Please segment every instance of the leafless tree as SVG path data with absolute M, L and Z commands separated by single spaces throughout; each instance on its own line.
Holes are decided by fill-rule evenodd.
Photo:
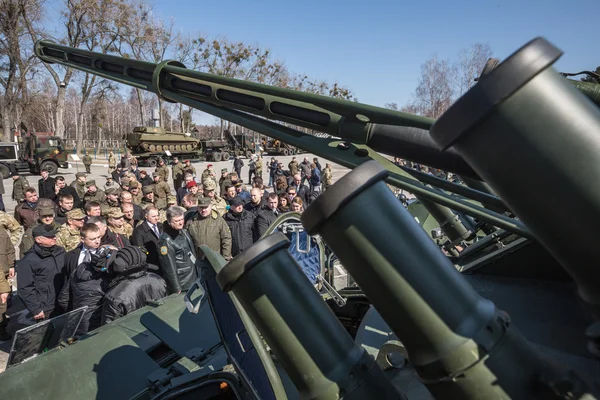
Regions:
M 457 64 L 456 65 L 456 77 L 457 95 L 461 96 L 469 90 L 476 83 L 475 79 L 479 77 L 488 59 L 492 56 L 493 52 L 488 44 L 477 43 L 468 48 L 464 48 L 459 51 Z

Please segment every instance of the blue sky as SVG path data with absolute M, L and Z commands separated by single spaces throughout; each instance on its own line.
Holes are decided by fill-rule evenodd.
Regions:
M 600 54 L 594 46 L 598 27 L 596 8 L 599 2 L 588 0 L 562 1 L 550 0 L 444 1 L 440 0 L 414 1 L 317 1 L 233 0 L 227 1 L 175 0 L 154 0 L 155 12 L 164 17 L 174 17 L 177 28 L 184 32 L 197 32 L 210 36 L 224 36 L 231 40 L 257 44 L 271 48 L 274 54 L 285 61 L 291 71 L 332 82 L 336 80 L 351 89 L 361 102 L 381 106 L 389 102 L 406 103 L 415 89 L 420 73 L 420 65 L 434 54 L 445 59 L 455 60 L 458 50 L 478 42 L 490 44 L 496 58 L 504 59 L 534 37 L 543 36 L 566 53 L 554 65 L 559 71 L 576 72 L 585 69 L 593 69 L 600 65 Z

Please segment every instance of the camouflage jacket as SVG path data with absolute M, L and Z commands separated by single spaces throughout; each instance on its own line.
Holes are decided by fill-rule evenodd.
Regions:
M 164 182 L 167 182 L 169 175 L 169 170 L 167 166 L 165 165 L 164 165 L 156 168 L 155 172 L 159 174 L 162 178 Z
M 167 197 L 170 193 L 170 189 L 167 182 L 161 181 L 154 185 L 155 204 L 158 209 L 162 209 L 166 208 L 167 204 Z
M 178 163 L 173 165 L 172 168 L 173 179 L 174 179 L 178 178 L 183 179 L 184 175 L 184 167 L 182 163 L 180 162 Z
M 122 235 L 128 239 L 130 238 L 133 232 L 133 226 L 129 223 L 124 223 L 122 227 L 118 228 L 119 227 L 109 226 L 110 231 Z
M 84 165 L 91 165 L 92 163 L 92 157 L 88 155 L 84 155 L 86 156 L 83 156 L 82 161 Z
M 205 245 L 218 252 L 228 261 L 231 257 L 232 239 L 231 232 L 226 222 L 214 209 L 209 217 L 202 219 L 192 219 L 187 222 L 186 226 L 192 238 L 196 252 L 199 257 L 204 254 L 199 245 Z
M 66 224 L 63 224 L 57 234 L 57 245 L 64 247 L 66 252 L 70 251 L 76 248 L 81 242 L 81 238 L 79 230 L 71 228 Z
M 113 155 L 109 155 L 108 162 L 109 167 L 112 168 L 116 168 L 116 157 Z
M 257 160 L 255 164 L 255 167 L 258 175 L 262 175 L 261 174 L 263 168 L 263 164 L 262 160 Z
M 288 165 L 288 167 L 292 176 L 298 173 L 298 169 L 299 167 L 297 161 L 291 161 Z
M 211 200 L 212 208 L 212 209 L 218 213 L 221 217 L 227 213 L 227 203 L 222 197 L 216 196 Z
M 323 182 L 327 185 L 331 185 L 332 183 L 332 173 L 331 168 L 326 167 L 325 169 L 324 167 L 322 178 Z
M 69 185 L 74 188 L 79 196 L 80 201 L 83 201 L 86 193 L 86 188 L 85 183 L 80 182 L 76 180 Z
M 15 264 L 15 248 L 11 240 L 9 231 L 0 226 L 0 277 L 7 277 L 9 272 L 9 268 L 14 268 Z
M 13 181 L 13 184 L 12 199 L 16 201 L 17 202 L 21 202 L 24 198 L 24 192 L 26 189 L 30 187 L 28 180 L 24 177 L 23 178 L 22 176 L 17 179 Z
M 84 202 L 86 203 L 92 201 L 94 201 L 100 204 L 105 203 L 105 199 L 106 197 L 104 191 L 97 189 L 95 193 L 91 194 L 88 192 L 85 193 L 84 198 Z

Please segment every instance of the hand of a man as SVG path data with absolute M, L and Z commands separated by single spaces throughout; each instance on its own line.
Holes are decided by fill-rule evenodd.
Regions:
M 33 317 L 36 320 L 44 319 L 45 317 L 45 315 L 43 311 L 41 311 L 41 312 Z
M 0 296 L 0 302 L 1 304 L 5 304 L 7 301 L 9 293 L 1 293 Z
M 15 275 L 15 271 L 14 266 L 13 268 L 9 268 L 8 277 L 9 278 L 13 278 Z

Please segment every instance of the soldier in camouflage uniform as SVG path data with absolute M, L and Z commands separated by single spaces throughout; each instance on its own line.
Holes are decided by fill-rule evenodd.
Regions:
M 106 198 L 105 199 L 105 203 L 101 203 L 101 214 L 106 217 L 110 211 L 114 208 L 120 208 L 120 204 L 119 199 L 120 190 L 115 188 L 111 188 L 105 191 Z
M 218 252 L 227 260 L 231 259 L 232 238 L 230 229 L 225 221 L 219 213 L 212 209 L 211 203 L 211 199 L 204 197 L 199 200 L 198 211 L 195 216 L 185 224 L 192 238 L 197 255 L 200 259 L 204 257 L 199 245 L 205 245 Z
M 33 229 L 37 226 L 42 224 L 49 225 L 54 229 L 58 231 L 61 227 L 59 223 L 55 221 L 55 213 L 53 208 L 39 206 L 38 209 L 39 218 L 32 226 L 27 229 L 22 238 L 19 250 L 21 258 L 28 251 L 33 247 L 34 241 L 32 234 Z
M 221 197 L 216 195 L 216 183 L 212 180 L 208 179 L 203 185 L 203 194 L 208 198 L 210 198 L 211 202 L 212 210 L 218 213 L 218 215 L 222 217 L 228 210 L 226 201 Z
M 29 183 L 26 178 L 17 174 L 13 175 L 13 184 L 12 199 L 16 201 L 17 203 L 21 202 L 24 198 L 24 190 L 30 187 Z
M 138 182 L 132 182 L 130 186 L 129 185 L 129 190 L 132 195 L 132 202 L 137 205 L 140 205 L 143 197 L 142 191 L 140 190 L 141 186 L 142 185 Z
M 102 190 L 98 189 L 96 185 L 95 180 L 88 180 L 86 184 L 87 191 L 84 196 L 84 202 L 86 203 L 92 201 L 96 202 L 100 204 L 105 203 L 105 198 L 106 198 L 105 194 Z
M 86 151 L 83 156 L 82 161 L 88 174 L 92 172 L 91 171 L 92 158 Z
M 116 168 L 117 161 L 113 151 L 111 151 L 109 152 L 108 163 L 108 171 L 110 175 Z
M 212 164 L 208 164 L 206 169 L 203 172 L 201 178 L 201 182 L 204 183 L 207 179 L 211 179 L 215 181 L 216 184 L 216 177 L 215 173 L 213 169 L 213 165 Z
M 262 156 L 259 155 L 256 162 L 255 166 L 256 170 L 256 177 L 258 177 L 262 179 L 263 165 L 263 163 Z
M 172 172 L 173 180 L 174 187 L 175 191 L 182 187 L 182 183 L 184 178 L 184 167 L 182 163 L 181 164 L 176 156 L 173 160 Z
M 133 232 L 133 226 L 124 220 L 124 214 L 119 207 L 118 209 L 111 210 L 108 214 L 107 222 L 109 230 L 114 233 L 122 235 L 129 240 Z
M 195 167 L 191 164 L 190 160 L 185 160 L 184 171 L 191 171 L 192 175 L 192 176 L 196 176 L 196 171 Z
M 160 159 L 159 164 L 156 168 L 155 173 L 162 177 L 162 179 L 165 183 L 168 182 L 169 173 L 169 169 L 168 168 L 165 164 L 164 160 Z M 153 176 L 154 178 L 154 173 Z
M 231 178 L 229 173 L 228 172 L 227 168 L 223 168 L 222 170 L 221 168 L 221 176 L 218 183 L 220 190 L 219 192 L 221 196 L 224 192 L 224 187 L 227 185 L 231 185 Z
M 76 175 L 76 180 L 73 181 L 69 186 L 74 187 L 79 197 L 79 200 L 82 204 L 84 201 L 84 197 L 86 193 L 86 174 L 82 172 L 77 172 Z
M 10 235 L 10 239 L 14 246 L 16 246 L 20 243 L 25 230 L 23 226 L 11 215 L 5 212 L 0 211 L 0 227 L 4 228 Z
M 114 181 L 113 177 L 109 175 L 109 176 L 106 177 L 105 189 L 104 189 L 106 193 L 106 190 L 111 188 L 120 189 L 121 187 L 119 184 Z
M 332 171 L 331 167 L 329 163 L 326 163 L 326 167 L 323 170 L 322 178 L 323 186 L 323 190 L 325 190 L 330 186 L 332 185 Z
M 298 170 L 299 166 L 297 160 L 296 162 L 296 157 L 293 157 L 291 162 L 288 165 L 288 167 L 290 171 L 291 176 L 293 176 L 298 173 Z
M 6 341 L 11 339 L 11 337 L 6 330 L 7 323 L 6 316 L 8 297 L 11 291 L 11 288 L 8 280 L 14 276 L 15 253 L 15 249 L 8 233 L 4 228 L 0 227 L 0 341 Z
M 144 209 L 148 206 L 150 205 L 154 205 L 154 185 L 150 185 L 152 186 L 145 186 L 142 188 L 143 196 L 140 206 Z
M 165 209 L 167 205 L 167 197 L 171 192 L 168 183 L 163 180 L 163 176 L 156 172 L 152 174 L 153 176 L 155 184 L 154 185 L 154 192 L 155 206 L 159 209 Z
M 56 236 L 57 241 L 57 245 L 64 247 L 67 252 L 76 248 L 81 241 L 80 230 L 84 224 L 85 215 L 81 209 L 75 209 L 66 213 L 67 223 L 62 225 Z

